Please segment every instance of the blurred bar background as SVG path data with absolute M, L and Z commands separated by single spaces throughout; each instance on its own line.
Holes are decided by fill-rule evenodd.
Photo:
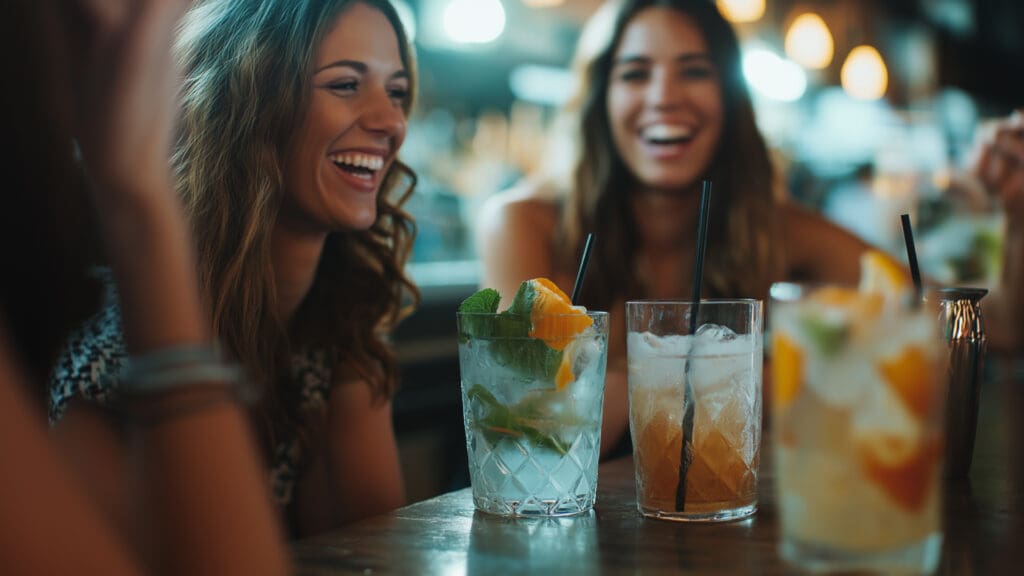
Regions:
M 758 122 L 771 147 L 787 194 L 904 260 L 899 214 L 912 213 L 922 268 L 927 276 L 948 284 L 986 286 L 998 276 L 1002 216 L 998 204 L 975 186 L 965 172 L 974 140 L 989 122 L 1024 105 L 1024 1 L 1006 0 L 716 0 L 721 10 L 733 21 L 743 47 L 745 75 L 754 95 Z M 408 206 L 420 225 L 410 271 L 425 293 L 422 308 L 393 335 L 403 367 L 403 384 L 395 403 L 395 416 L 410 502 L 467 485 L 460 399 L 454 312 L 460 300 L 476 289 L 479 272 L 473 242 L 475 212 L 486 198 L 524 177 L 565 174 L 573 161 L 554 127 L 560 107 L 572 93 L 571 60 L 582 25 L 603 0 L 394 0 L 417 47 L 421 79 L 420 96 L 402 156 L 419 174 L 419 186 Z

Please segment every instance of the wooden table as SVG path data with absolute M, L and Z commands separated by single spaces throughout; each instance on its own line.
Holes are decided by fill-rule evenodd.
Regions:
M 796 572 L 778 556 L 779 529 L 771 457 L 762 458 L 759 511 L 753 518 L 733 523 L 706 525 L 682 524 L 641 518 L 636 510 L 632 460 L 627 457 L 600 466 L 597 509 L 586 516 L 565 519 L 509 520 L 474 512 L 469 488 L 449 493 L 294 544 L 292 549 L 299 574 L 575 574 L 698 573 L 721 574 L 784 574 Z M 1024 375 L 1011 373 L 1006 367 L 991 371 L 983 387 L 974 460 L 969 480 L 946 484 L 945 535 L 940 574 L 995 574 L 1020 573 L 1024 567 Z

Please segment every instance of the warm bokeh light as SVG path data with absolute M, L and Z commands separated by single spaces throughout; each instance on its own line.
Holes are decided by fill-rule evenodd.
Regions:
M 785 37 L 785 52 L 794 61 L 807 68 L 814 69 L 821 69 L 826 67 L 831 63 L 834 53 L 834 44 L 832 35 L 824 20 L 816 13 L 803 13 L 795 19 Z
M 559 6 L 565 3 L 565 0 L 522 0 L 524 5 L 528 7 L 535 8 L 539 8 Z
M 723 16 L 728 20 L 735 23 L 740 23 L 753 22 L 758 20 L 765 14 L 765 0 L 716 0 L 716 3 Z
M 881 98 L 885 95 L 888 82 L 888 73 L 884 62 L 880 54 L 874 47 L 867 45 L 862 45 L 854 48 L 848 56 L 841 69 L 841 83 L 845 92 L 852 97 L 865 100 L 873 100 Z
M 446 34 L 453 41 L 459 43 L 478 44 L 489 43 L 499 38 L 505 29 L 506 17 L 504 8 L 500 0 L 451 0 L 445 8 L 443 18 L 443 26 Z

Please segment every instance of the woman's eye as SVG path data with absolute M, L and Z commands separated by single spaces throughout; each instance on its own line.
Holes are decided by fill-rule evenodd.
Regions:
M 629 69 L 621 72 L 618 76 L 620 81 L 629 82 L 637 82 L 646 80 L 649 76 L 648 71 L 643 69 Z
M 712 78 L 715 73 L 714 68 L 710 66 L 693 66 L 682 69 L 682 76 L 686 78 L 697 79 L 701 79 Z
M 409 90 L 404 87 L 395 87 L 389 89 L 388 92 L 389 96 L 394 100 L 403 102 L 407 100 L 409 95 Z
M 330 83 L 327 87 L 332 91 L 341 92 L 350 92 L 354 91 L 358 86 L 358 82 L 354 80 L 344 80 Z

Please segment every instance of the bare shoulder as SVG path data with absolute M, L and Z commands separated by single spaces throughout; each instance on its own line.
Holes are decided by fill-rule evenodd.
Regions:
M 523 184 L 490 197 L 482 207 L 476 222 L 477 246 L 483 269 L 480 285 L 497 289 L 502 293 L 513 293 L 522 280 L 538 277 L 550 277 L 553 272 L 553 252 L 555 235 L 559 225 L 559 207 L 556 201 L 545 195 L 542 189 L 533 184 Z
M 855 282 L 859 275 L 859 257 L 870 246 L 860 238 L 816 212 L 792 202 L 782 204 L 779 215 L 788 270 L 787 275 L 794 279 L 830 282 Z
M 533 234 L 542 233 L 550 237 L 557 226 L 559 217 L 559 206 L 538 184 L 525 182 L 492 196 L 481 207 L 477 223 L 478 234 L 485 236 L 496 233 L 528 232 Z
M 796 202 L 788 201 L 781 204 L 780 216 L 785 228 L 797 232 L 805 232 L 817 230 L 826 230 L 834 228 L 838 228 L 819 213 L 812 210 Z

